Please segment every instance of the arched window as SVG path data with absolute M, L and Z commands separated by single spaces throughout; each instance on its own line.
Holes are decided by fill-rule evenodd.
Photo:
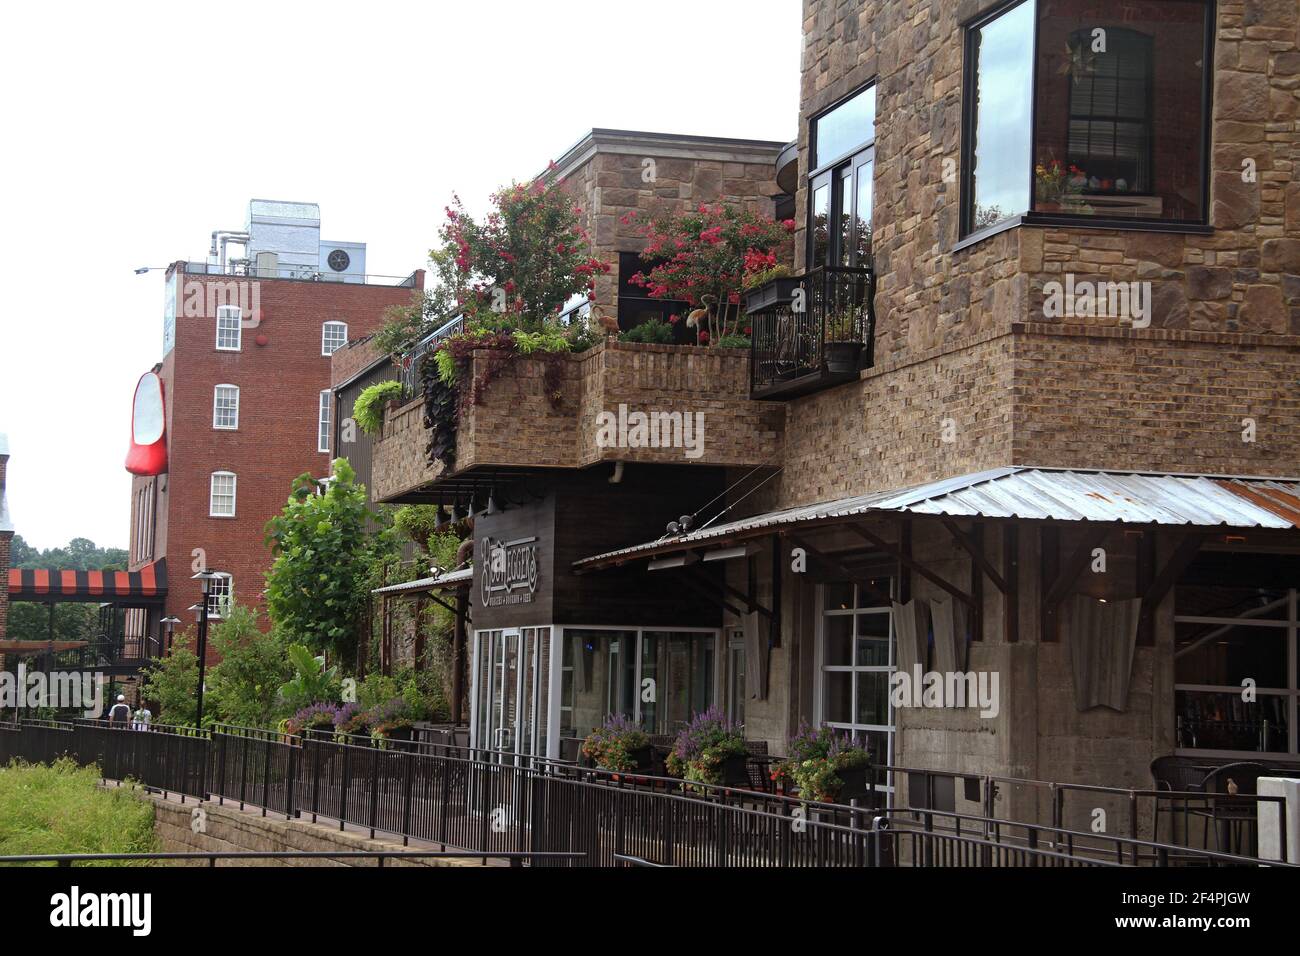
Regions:
M 239 387 L 231 384 L 217 384 L 214 390 L 213 415 L 213 429 L 234 430 L 238 428 L 239 414 Z
M 348 336 L 348 328 L 346 323 L 339 321 L 328 321 L 323 324 L 322 333 L 322 356 L 330 356 L 338 349 L 346 345 Z
M 236 513 L 236 492 L 237 478 L 233 472 L 219 471 L 211 474 L 210 495 L 210 517 L 234 517 Z

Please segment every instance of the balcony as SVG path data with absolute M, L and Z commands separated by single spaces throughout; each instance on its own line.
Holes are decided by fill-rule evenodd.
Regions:
M 872 366 L 875 325 L 874 298 L 875 277 L 871 268 L 823 267 L 799 277 L 775 279 L 747 293 L 746 304 L 751 327 L 751 365 L 750 398 L 786 400 L 858 379 L 861 370 Z
M 750 401 L 749 355 L 745 350 L 608 341 L 583 353 L 564 356 L 557 384 L 558 402 L 547 397 L 547 359 L 517 356 L 502 366 L 490 368 L 498 359 L 486 349 L 475 354 L 474 377 L 492 377 L 479 400 L 462 411 L 456 431 L 455 473 L 428 463 L 429 434 L 418 395 L 402 406 L 388 410 L 375 454 L 373 480 L 375 499 L 395 503 L 437 500 L 439 489 L 461 480 L 523 469 L 582 468 L 608 461 L 743 467 L 770 466 L 779 456 L 783 444 L 785 411 L 779 404 Z M 630 441 L 633 430 L 625 426 L 637 412 L 649 416 L 651 442 Z M 679 434 L 691 442 L 675 441 Z

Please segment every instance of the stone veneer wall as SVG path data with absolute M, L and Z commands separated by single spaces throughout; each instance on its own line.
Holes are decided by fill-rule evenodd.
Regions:
M 611 264 L 611 273 L 597 278 L 596 301 L 611 318 L 615 315 L 618 284 L 618 252 L 638 252 L 645 247 L 641 227 L 649 219 L 681 214 L 703 203 L 727 202 L 769 216 L 773 215 L 773 196 L 780 192 L 775 183 L 775 159 L 780 148 L 773 148 L 764 160 L 729 161 L 721 158 L 725 145 L 699 144 L 698 149 L 718 158 L 694 158 L 680 154 L 683 146 L 644 139 L 639 149 L 623 143 L 617 151 L 603 151 L 600 144 L 590 159 L 566 174 L 565 188 L 580 199 L 583 206 L 585 223 L 592 237 L 594 255 Z M 654 160 L 652 181 L 645 178 L 646 159 Z M 623 221 L 631 211 L 637 218 Z
M 260 811 L 240 811 L 235 804 L 224 806 L 212 801 L 178 803 L 153 793 L 146 795 L 155 807 L 155 832 L 161 843 L 161 852 L 302 852 L 415 851 L 414 847 L 404 848 L 400 840 L 370 839 L 354 832 L 339 831 L 336 825 L 310 822 L 309 818 L 287 820 L 281 815 L 262 816 Z M 337 866 L 376 867 L 377 861 L 358 858 L 337 860 L 311 859 L 286 859 L 282 860 L 251 858 L 219 861 L 218 866 Z M 385 859 L 384 866 L 449 866 L 480 865 L 477 859 L 405 859 Z M 197 833 L 192 829 L 193 811 L 200 806 L 205 813 L 204 833 Z M 207 866 L 207 860 L 196 860 L 178 865 Z M 428 851 L 438 851 L 439 847 L 429 846 Z
M 419 488 L 442 473 L 442 466 L 428 464 L 426 431 L 423 425 L 424 408 L 423 399 L 419 398 L 396 409 L 386 409 L 382 434 L 373 444 L 372 495 L 375 502 L 387 501 Z
M 748 400 L 749 353 L 744 351 L 608 341 L 582 354 L 561 357 L 560 403 L 557 409 L 545 394 L 545 360 L 514 359 L 498 369 L 478 402 L 463 413 L 457 436 L 457 473 L 484 466 L 577 468 L 617 460 L 670 464 L 693 463 L 718 466 L 774 466 L 781 458 L 786 410 L 781 404 Z M 376 447 L 373 481 L 377 500 L 389 500 L 439 477 L 443 469 L 425 464 L 427 439 L 421 401 L 387 412 L 383 435 Z M 618 415 L 620 403 L 629 410 L 704 415 L 703 455 L 697 459 L 686 459 L 682 448 L 601 448 L 597 446 L 597 416 L 606 410 Z M 487 352 L 475 357 L 475 375 L 482 376 L 492 358 Z

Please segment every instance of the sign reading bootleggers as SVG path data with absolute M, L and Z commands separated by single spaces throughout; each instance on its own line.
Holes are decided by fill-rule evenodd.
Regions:
M 482 601 L 485 607 L 492 607 L 533 602 L 538 583 L 537 539 L 536 536 L 506 541 L 485 537 L 481 540 L 479 565 L 482 569 L 480 583 Z

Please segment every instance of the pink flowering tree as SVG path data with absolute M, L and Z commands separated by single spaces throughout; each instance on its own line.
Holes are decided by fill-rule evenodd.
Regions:
M 649 297 L 685 301 L 693 308 L 687 319 L 701 345 L 715 344 L 727 337 L 744 333 L 741 293 L 746 275 L 773 268 L 777 262 L 776 251 L 795 228 L 793 219 L 781 222 L 724 204 L 701 204 L 695 211 L 665 220 L 652 220 L 643 229 L 647 242 L 641 259 L 654 265 L 630 278 L 630 282 L 646 289 Z M 635 211 L 624 217 L 624 223 L 635 219 Z
M 446 211 L 447 220 L 440 230 L 441 247 L 432 254 L 435 261 L 445 265 L 440 277 L 451 286 L 451 295 L 470 326 L 502 330 L 538 331 L 574 296 L 582 292 L 595 301 L 595 275 L 609 271 L 609 265 L 592 256 L 590 237 L 581 222 L 582 211 L 573 198 L 560 188 L 552 172 L 530 184 L 515 183 L 492 194 L 490 213 L 480 223 L 466 213 L 458 197 Z

